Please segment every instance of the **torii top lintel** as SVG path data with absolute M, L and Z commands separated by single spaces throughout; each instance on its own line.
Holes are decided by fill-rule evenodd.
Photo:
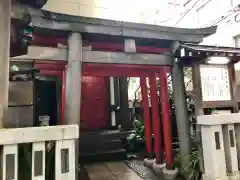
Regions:
M 161 40 L 178 41 L 182 42 L 197 43 L 202 42 L 203 38 L 215 33 L 217 26 L 203 28 L 193 29 L 180 28 L 152 25 L 119 21 L 77 16 L 68 15 L 51 12 L 43 10 L 35 9 L 28 7 L 20 5 L 13 5 L 13 11 L 18 11 L 15 13 L 11 13 L 16 16 L 17 13 L 19 18 L 26 17 L 26 15 L 31 18 L 32 26 L 37 29 L 46 29 L 56 31 L 64 31 L 69 32 L 73 31 L 82 33 L 97 34 L 126 37 L 131 38 L 152 39 Z M 20 12 L 23 14 L 19 15 L 19 13 Z

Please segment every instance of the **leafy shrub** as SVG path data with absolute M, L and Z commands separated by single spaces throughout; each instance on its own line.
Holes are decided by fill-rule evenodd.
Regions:
M 134 123 L 134 129 L 132 133 L 130 134 L 129 135 L 126 139 L 127 143 L 127 147 L 128 151 L 132 152 L 137 150 L 141 147 L 144 147 L 145 142 L 144 131 L 144 124 L 143 120 L 135 120 Z
M 202 174 L 200 168 L 200 156 L 198 150 L 194 150 L 186 157 L 185 162 L 185 163 L 183 166 L 180 161 L 180 155 L 178 151 L 175 155 L 174 164 L 174 165 L 183 171 L 182 173 L 187 176 L 187 180 L 200 180 L 202 178 Z

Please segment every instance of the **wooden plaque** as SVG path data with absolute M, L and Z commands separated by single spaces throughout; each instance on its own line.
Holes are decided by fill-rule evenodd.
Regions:
M 229 74 L 229 70 L 227 65 L 200 65 L 201 86 L 202 92 L 202 98 L 203 102 L 216 101 L 229 101 L 232 99 L 231 94 L 231 88 Z

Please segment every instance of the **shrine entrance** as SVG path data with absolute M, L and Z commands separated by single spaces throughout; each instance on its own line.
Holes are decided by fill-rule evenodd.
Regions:
M 184 94 L 183 63 L 176 60 L 175 52 L 178 48 L 177 44 L 181 42 L 198 43 L 204 38 L 216 32 L 216 27 L 197 29 L 186 29 L 124 22 L 83 17 L 76 17 L 48 12 L 31 13 L 35 11 L 28 11 L 32 21 L 31 24 L 35 32 L 45 36 L 45 38 L 41 38 L 42 42 L 37 43 L 36 40 L 28 49 L 28 55 L 14 59 L 30 59 L 36 61 L 36 66 L 41 72 L 55 73 L 62 76 L 63 85 L 62 88 L 62 107 L 61 111 L 62 115 L 62 123 L 80 125 L 81 116 L 80 112 L 82 96 L 81 97 L 81 80 L 84 76 L 103 77 L 136 77 L 140 77 L 141 85 L 144 116 L 145 133 L 147 156 L 149 160 L 153 161 L 154 155 L 156 160 L 155 163 L 157 167 L 162 164 L 166 154 L 167 169 L 173 169 L 173 161 L 171 131 L 171 126 L 167 82 L 167 74 L 171 68 L 174 90 L 174 100 L 176 107 L 176 118 L 180 125 L 178 124 L 181 153 L 189 154 L 190 146 L 189 127 L 186 100 Z M 156 80 L 158 76 L 161 88 L 160 89 L 161 108 L 162 112 L 161 118 L 163 127 L 161 127 L 158 106 L 158 96 L 156 88 Z M 114 115 L 119 108 L 112 95 L 110 97 L 110 119 L 113 120 Z M 91 141 L 89 137 L 80 136 L 80 140 L 84 139 L 92 146 L 88 150 L 93 149 L 93 142 L 103 134 L 97 134 Z M 149 109 L 147 78 L 149 79 L 152 112 Z M 154 149 L 152 146 L 152 134 L 154 134 Z M 56 36 L 53 42 L 48 38 Z M 104 140 L 102 143 L 98 147 L 104 147 Z M 163 128 L 163 137 L 161 137 L 160 132 Z M 150 113 L 151 113 L 153 124 L 150 120 Z M 47 40 L 52 45 L 47 45 Z M 164 148 L 161 146 L 164 140 Z M 81 145 L 81 149 L 87 146 Z M 111 90 L 112 85 L 109 84 Z
M 141 106 L 144 112 L 144 120 L 146 132 L 145 133 L 148 156 L 151 157 L 156 153 L 157 163 L 163 163 L 163 158 L 161 154 L 164 148 L 171 165 L 173 163 L 172 150 L 172 135 L 171 128 L 170 105 L 168 97 L 167 74 L 170 73 L 170 66 L 162 66 L 146 65 L 148 66 L 128 64 L 130 65 L 111 64 L 85 63 L 83 65 L 82 89 L 81 114 L 81 123 L 83 128 L 107 128 L 109 124 L 113 122 L 112 113 L 116 115 L 118 108 L 122 108 L 116 98 L 111 96 L 111 92 L 109 93 L 111 85 L 111 81 L 109 81 L 109 77 L 140 77 L 140 82 L 142 98 Z M 64 124 L 65 106 L 66 68 L 67 64 L 65 62 L 53 61 L 38 61 L 34 63 L 34 67 L 40 70 L 40 75 L 61 77 L 62 81 L 61 100 L 61 114 L 62 124 Z M 156 79 L 159 78 L 160 84 L 160 103 L 159 100 L 156 87 Z M 150 88 L 151 104 L 149 104 L 147 84 L 147 79 L 148 77 Z M 155 148 L 153 151 L 152 138 L 153 132 L 155 135 Z M 158 106 L 159 102 L 161 105 L 162 115 L 160 118 Z M 159 129 L 163 129 L 164 136 L 162 138 Z M 161 127 L 160 120 L 161 118 L 163 127 Z M 161 146 L 164 140 L 164 144 L 165 148 Z M 153 107 L 151 112 L 148 107 Z M 152 118 L 150 120 L 150 114 Z M 129 108 L 127 103 L 126 106 Z

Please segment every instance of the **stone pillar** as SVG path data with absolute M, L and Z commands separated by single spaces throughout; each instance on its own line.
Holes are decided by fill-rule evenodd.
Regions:
M 80 111 L 81 91 L 81 84 L 82 64 L 82 39 L 80 34 L 76 33 L 72 33 L 69 37 L 68 42 L 68 64 L 66 70 L 66 110 L 65 119 L 67 124 L 80 124 Z
M 183 67 L 181 63 L 175 59 L 173 63 L 172 70 L 172 76 L 173 96 L 174 102 L 176 106 L 176 119 L 178 132 L 180 149 L 181 164 L 184 164 L 186 160 L 186 157 L 191 151 L 190 128 L 190 123 L 188 117 L 187 106 L 185 96 L 185 89 L 184 78 Z
M 238 159 L 236 143 L 236 135 L 235 131 L 234 124 L 226 124 L 222 126 L 223 132 L 223 138 L 225 154 L 225 158 L 227 170 L 227 174 L 232 178 L 230 179 L 239 179 L 238 163 Z
M 203 151 L 204 163 L 205 171 L 203 175 L 203 180 L 223 179 L 227 179 L 226 164 L 224 149 L 223 140 L 223 134 L 221 124 L 211 125 L 212 126 L 208 125 L 201 124 L 201 131 Z M 200 116 L 199 120 L 202 117 Z M 211 120 L 210 117 L 209 120 Z
M 68 64 L 66 70 L 66 89 L 65 110 L 65 120 L 66 124 L 75 124 L 79 125 L 79 130 L 80 128 L 80 116 L 81 94 L 81 86 L 82 64 L 82 39 L 81 34 L 77 33 L 73 33 L 69 35 L 68 42 Z M 79 148 L 79 143 L 77 140 L 76 145 L 76 167 L 78 166 Z
M 202 180 L 214 180 L 218 179 L 225 180 L 223 179 L 235 180 L 239 180 L 239 171 L 237 159 L 237 144 L 239 137 L 237 132 L 235 135 L 235 131 L 240 129 L 234 129 L 234 126 L 240 124 L 240 117 L 239 113 L 222 113 L 224 114 L 203 115 L 197 116 L 197 123 L 200 127 L 201 131 L 201 139 L 203 152 L 204 172 L 202 175 Z
M 10 46 L 10 30 L 11 10 L 11 0 L 1 0 L 0 3 L 0 15 L 1 19 L 0 24 L 0 34 L 1 38 L 0 45 L 0 83 L 1 81 L 0 90 L 0 128 L 4 127 L 4 122 L 7 117 L 8 102 L 8 98 L 9 78 L 9 66 Z

